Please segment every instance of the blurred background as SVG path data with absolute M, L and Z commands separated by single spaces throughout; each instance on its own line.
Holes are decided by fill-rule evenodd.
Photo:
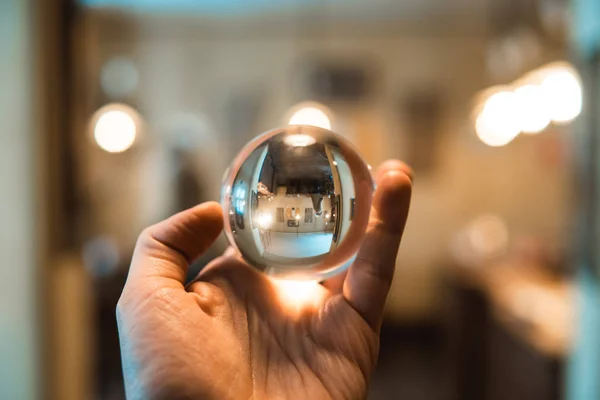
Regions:
M 229 162 L 247 141 L 263 131 L 295 121 L 327 127 L 347 137 L 373 167 L 390 157 L 403 159 L 415 168 L 414 195 L 383 327 L 380 360 L 369 395 L 370 399 L 545 399 L 600 400 L 600 261 L 597 251 L 600 229 L 600 140 L 600 1 L 594 0 L 2 0 L 0 6 L 0 246 L 4 259 L 0 268 L 0 399 L 124 399 L 115 311 L 137 235 L 146 226 L 200 202 L 218 199 L 221 178 Z M 227 246 L 223 237 L 192 268 L 193 275 Z

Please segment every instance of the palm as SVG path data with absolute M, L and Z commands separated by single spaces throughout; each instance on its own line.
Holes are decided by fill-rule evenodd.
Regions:
M 279 398 L 348 399 L 364 397 L 370 373 L 375 363 L 377 351 L 377 335 L 340 294 L 334 294 L 320 285 L 315 287 L 311 295 L 317 301 L 299 308 L 293 307 L 283 300 L 272 282 L 239 261 L 229 258 L 222 258 L 212 265 L 202 281 L 193 282 L 185 291 L 165 283 L 159 292 L 147 286 L 148 292 L 139 296 L 146 299 L 135 312 L 153 315 L 132 327 L 121 321 L 122 344 L 125 361 L 131 355 L 140 360 L 137 366 L 125 365 L 126 380 L 131 373 L 142 387 L 133 391 L 141 398 L 206 398 L 225 399 L 242 398 L 275 399 Z M 161 365 L 187 365 L 184 371 L 154 371 L 151 367 L 157 362 Z M 219 360 L 217 372 L 210 360 Z
M 208 279 L 226 293 L 234 318 L 225 318 L 223 322 L 237 342 L 248 344 L 247 353 L 233 362 L 248 368 L 254 395 L 258 398 L 310 398 L 317 399 L 326 398 L 347 399 L 364 397 L 367 387 L 367 381 L 374 366 L 377 353 L 377 336 L 365 321 L 348 303 L 341 294 L 334 294 L 321 286 L 313 287 L 310 296 L 317 301 L 297 308 L 288 303 L 272 282 L 244 266 L 225 261 L 227 266 L 220 265 L 208 274 Z M 236 329 L 235 320 L 242 321 L 243 329 Z
M 183 286 L 189 261 L 203 252 L 221 230 L 222 218 L 218 205 L 209 203 L 181 213 L 146 231 L 140 237 L 127 282 L 117 309 L 127 395 L 134 398 L 173 399 L 320 399 L 324 398 L 345 399 L 363 398 L 366 394 L 369 377 L 375 365 L 378 348 L 378 329 L 386 296 L 392 278 L 396 254 L 406 217 L 410 195 L 410 182 L 404 172 L 380 178 L 368 232 L 357 258 L 344 280 L 328 287 L 315 284 L 309 302 L 287 302 L 276 283 L 234 257 L 221 257 L 206 268 L 192 285 Z

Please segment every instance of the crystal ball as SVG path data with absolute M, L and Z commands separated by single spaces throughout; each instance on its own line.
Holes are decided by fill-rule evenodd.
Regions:
M 264 133 L 247 144 L 236 157 L 225 173 L 221 198 L 224 215 L 224 229 L 231 245 L 237 249 L 248 263 L 266 274 L 280 279 L 321 281 L 344 271 L 354 259 L 367 227 L 374 187 L 369 167 L 345 138 L 328 130 L 313 126 L 291 125 Z

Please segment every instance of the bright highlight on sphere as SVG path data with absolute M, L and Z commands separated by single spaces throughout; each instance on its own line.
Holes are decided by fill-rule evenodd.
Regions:
M 269 214 L 261 214 L 258 218 L 257 223 L 258 221 L 258 224 L 261 228 L 266 229 L 270 228 L 272 221 L 272 216 Z
M 289 125 L 307 125 L 314 126 L 330 130 L 331 128 L 331 123 L 329 118 L 324 111 L 318 108 L 314 107 L 305 107 L 295 112 L 292 116 L 289 121 Z
M 108 106 L 98 112 L 93 129 L 94 139 L 100 148 L 110 153 L 118 153 L 126 151 L 134 144 L 137 134 L 137 130 L 136 117 L 133 110 L 130 111 L 124 108 Z
M 309 135 L 303 134 L 292 134 L 285 137 L 284 142 L 288 145 L 294 147 L 306 147 L 312 145 L 316 143 L 316 139 Z
M 493 147 L 504 146 L 513 140 L 520 133 L 519 120 L 515 118 L 516 112 L 516 97 L 514 93 L 503 91 L 490 96 L 486 102 L 482 111 L 476 120 L 475 126 L 478 137 L 486 144 Z
M 567 123 L 573 120 L 581 113 L 582 107 L 582 90 L 580 80 L 576 73 L 566 68 L 562 68 L 551 72 L 543 81 L 541 86 L 547 105 L 552 120 L 557 123 Z
M 551 120 L 547 103 L 543 92 L 539 86 L 535 85 L 525 85 L 515 90 L 516 102 L 516 116 L 520 129 L 524 133 L 533 134 L 541 132 L 550 124 Z

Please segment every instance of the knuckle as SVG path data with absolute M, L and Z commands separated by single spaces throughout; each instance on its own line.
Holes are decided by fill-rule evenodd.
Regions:
M 147 246 L 152 241 L 153 233 L 153 229 L 150 225 L 150 227 L 147 227 L 144 229 L 142 231 L 139 235 L 137 241 L 137 246 Z

